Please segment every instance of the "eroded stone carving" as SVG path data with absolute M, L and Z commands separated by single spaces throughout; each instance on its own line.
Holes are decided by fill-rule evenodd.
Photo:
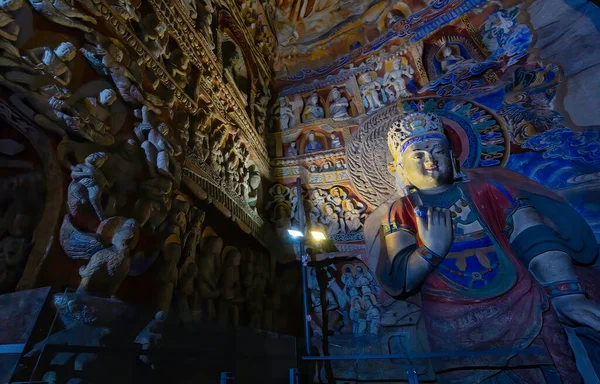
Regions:
M 99 231 L 102 227 L 113 227 L 111 232 L 109 228 L 108 233 L 112 232 L 111 242 L 111 246 L 95 253 L 91 258 L 88 264 L 80 269 L 81 282 L 78 289 L 99 296 L 113 296 L 120 285 L 129 273 L 130 265 L 129 253 L 131 249 L 135 248 L 138 238 L 138 225 L 134 219 L 128 219 L 120 217 L 114 217 L 101 224 Z
M 112 208 L 114 208 L 114 199 L 109 199 L 109 203 L 103 206 L 102 201 L 103 195 L 111 186 L 101 169 L 109 156 L 104 152 L 97 152 L 88 156 L 83 163 L 73 166 L 71 170 L 71 174 L 72 182 L 69 184 L 67 205 L 69 212 L 72 216 L 77 216 L 82 206 L 87 203 L 91 204 L 97 216 L 101 221 L 112 214 L 114 214 Z
M 23 0 L 5 0 L 0 3 L 0 37 L 4 38 L 10 41 L 16 41 L 19 35 L 20 29 L 20 25 L 13 18 L 12 12 L 17 11 L 22 8 L 23 4 Z
M 221 277 L 220 282 L 221 284 L 219 302 L 219 323 L 226 325 L 230 325 L 235 327 L 239 326 L 239 305 L 245 301 L 241 292 L 241 285 L 239 271 L 241 256 L 240 252 L 235 247 L 225 247 L 223 256 L 223 263 L 221 271 Z
M 199 274 L 196 280 L 196 290 L 199 297 L 196 301 L 195 311 L 201 311 L 203 318 L 215 320 L 217 315 L 216 306 L 216 301 L 220 293 L 217 284 L 219 280 L 221 267 L 220 256 L 224 241 L 215 235 L 210 234 L 203 239 L 201 249 L 196 258 L 196 262 L 199 268 Z
M 68 63 L 74 59 L 77 51 L 74 45 L 70 42 L 64 42 L 53 49 L 46 46 L 27 50 L 23 60 L 29 64 L 35 70 L 43 74 L 49 75 L 64 87 L 70 83 L 72 75 Z
M 85 44 L 80 50 L 82 53 L 99 75 L 107 76 L 111 77 L 121 96 L 125 101 L 134 105 L 145 105 L 155 113 L 161 114 L 159 107 L 165 103 L 157 97 L 152 97 L 152 102 L 147 101 L 148 95 L 143 92 L 141 88 L 141 80 L 132 73 L 123 63 L 126 61 L 126 51 L 125 47 L 119 47 L 117 40 L 112 40 L 98 34 L 87 34 L 86 38 L 91 44 Z

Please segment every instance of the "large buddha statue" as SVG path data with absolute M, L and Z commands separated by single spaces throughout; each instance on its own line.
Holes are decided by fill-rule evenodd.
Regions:
M 597 255 L 597 245 L 591 230 L 579 214 L 570 206 L 544 187 L 518 174 L 502 168 L 474 169 L 459 173 L 440 118 L 435 114 L 417 112 L 406 115 L 392 126 L 388 135 L 388 145 L 393 157 L 390 169 L 396 176 L 402 197 L 386 209 L 382 227 L 386 248 L 379 256 L 376 275 L 383 288 L 394 298 L 420 301 L 428 343 L 432 352 L 442 352 L 454 357 L 432 359 L 440 383 L 581 383 L 582 379 L 577 370 L 563 326 L 587 330 L 597 335 L 600 330 L 600 305 L 589 297 L 598 294 L 588 287 L 598 281 L 595 269 L 580 266 L 592 263 Z M 538 347 L 545 352 L 532 355 L 518 354 L 518 350 L 529 349 Z

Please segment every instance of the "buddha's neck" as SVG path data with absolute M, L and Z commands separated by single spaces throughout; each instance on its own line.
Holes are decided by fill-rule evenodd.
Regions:
M 448 190 L 453 187 L 454 184 L 446 184 L 435 187 L 424 189 L 419 189 L 419 192 L 425 195 L 434 195 L 442 193 Z

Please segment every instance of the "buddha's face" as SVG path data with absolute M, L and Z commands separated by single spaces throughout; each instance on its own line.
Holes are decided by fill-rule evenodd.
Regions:
M 335 90 L 333 93 L 333 100 L 339 100 L 341 96 L 339 91 Z
M 312 133 L 310 133 L 308 137 L 308 138 L 310 142 L 314 142 L 315 140 L 315 135 Z
M 452 162 L 448 146 L 445 141 L 439 138 L 434 138 L 421 141 L 416 141 L 412 144 L 408 146 L 401 156 L 401 166 L 397 167 L 395 172 L 400 172 L 405 181 L 419 189 L 428 189 L 452 183 L 453 179 L 453 173 Z
M 451 56 L 453 53 L 452 49 L 449 47 L 445 47 L 442 53 L 444 58 Z
M 399 70 L 401 67 L 401 61 L 399 60 L 395 60 L 393 63 L 393 69 L 395 70 Z

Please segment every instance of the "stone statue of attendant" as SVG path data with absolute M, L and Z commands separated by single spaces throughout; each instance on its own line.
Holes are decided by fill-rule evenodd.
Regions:
M 349 104 L 348 99 L 342 96 L 338 88 L 334 87 L 331 92 L 329 97 L 331 101 L 329 108 L 329 116 L 334 119 L 345 119 L 350 117 L 348 110 Z
M 401 58 L 394 58 L 392 70 L 384 75 L 383 82 L 384 88 L 389 97 L 390 100 L 396 100 L 399 98 L 411 96 L 411 93 L 407 90 L 405 77 L 410 80 L 413 77 L 414 71 L 409 65 L 403 65 Z
M 291 106 L 284 97 L 280 97 L 279 101 L 280 105 L 279 112 L 280 110 L 280 126 L 282 131 L 292 128 L 295 124 L 295 116 Z
M 580 215 L 569 205 L 544 187 L 518 174 L 501 167 L 469 170 L 459 173 L 440 118 L 434 114 L 417 112 L 406 115 L 392 125 L 388 135 L 388 145 L 394 159 L 389 168 L 397 178 L 398 187 L 405 186 L 405 195 L 384 210 L 381 231 L 387 249 L 379 255 L 376 276 L 388 294 L 395 297 L 419 296 L 427 339 L 432 351 L 453 353 L 457 350 L 479 351 L 476 356 L 432 361 L 440 382 L 465 383 L 520 383 L 581 382 L 562 325 L 600 331 L 600 305 L 591 298 L 598 293 L 588 288 L 596 278 L 594 269 L 575 266 L 593 263 L 597 255 L 597 245 L 592 231 Z M 489 349 L 526 349 L 534 345 L 544 345 L 550 355 L 534 363 L 508 355 L 486 354 Z M 555 365 L 554 371 L 542 370 L 544 364 Z
M 317 93 L 313 93 L 309 98 L 302 113 L 303 118 L 303 122 L 308 122 L 324 118 L 324 112 L 323 108 L 319 104 L 319 96 Z

